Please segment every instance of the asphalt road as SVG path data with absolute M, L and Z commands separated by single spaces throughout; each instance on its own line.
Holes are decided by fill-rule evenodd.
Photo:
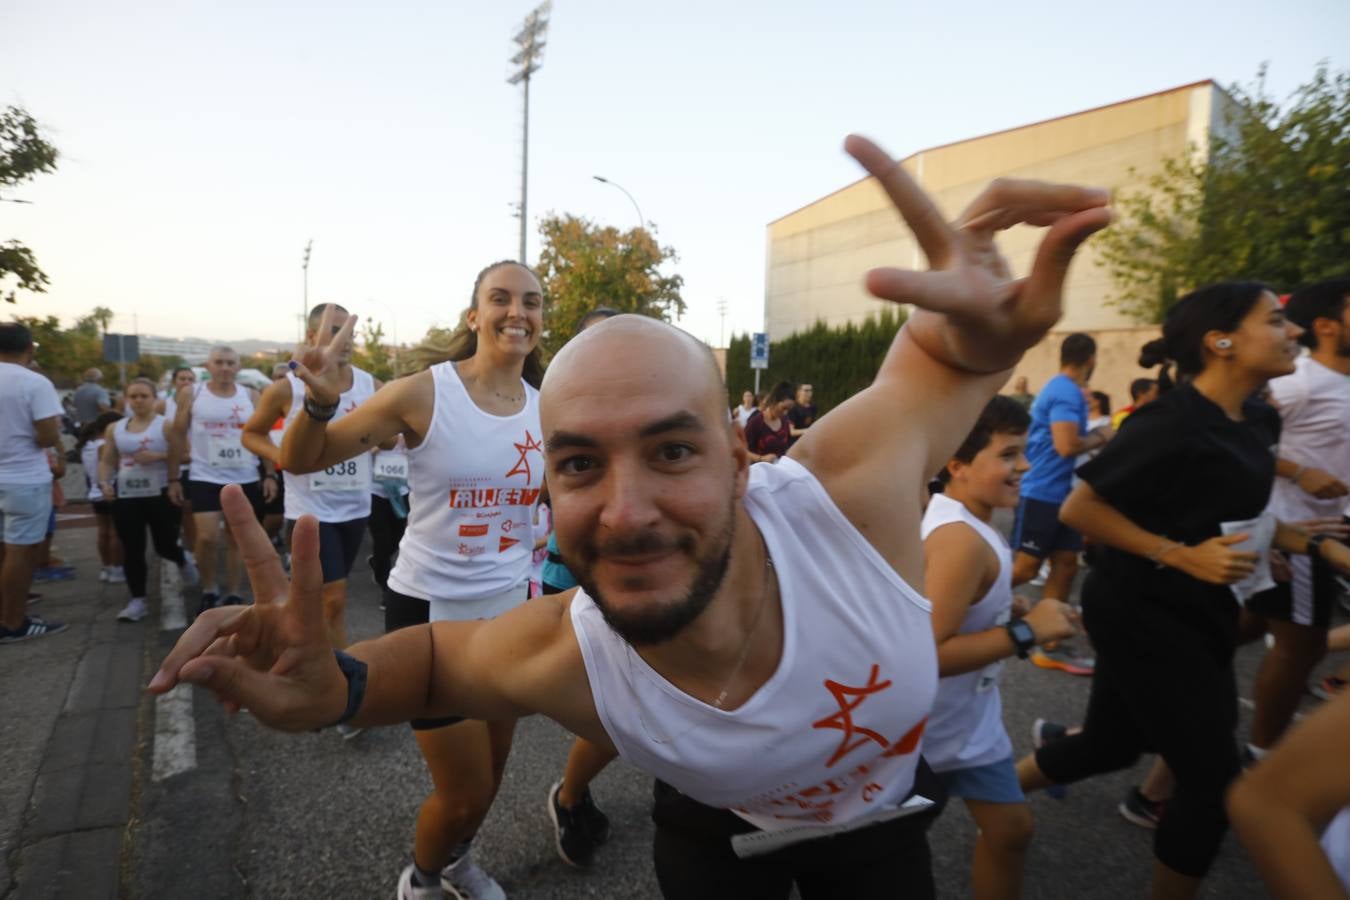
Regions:
M 197 692 L 194 713 L 198 761 L 195 769 L 156 783 L 141 779 L 138 814 L 132 825 L 130 887 L 139 896 L 390 897 L 400 868 L 409 860 L 413 819 L 431 783 L 407 728 L 373 729 L 348 742 L 331 732 L 293 736 L 267 731 L 246 715 L 227 719 L 205 694 Z M 614 833 L 592 872 L 577 872 L 558 861 L 545 808 L 546 789 L 559 775 L 571 740 L 553 723 L 538 717 L 520 722 L 501 793 L 477 840 L 475 854 L 513 898 L 658 897 L 650 862 L 650 778 L 621 762 L 610 767 L 592 787 L 598 803 L 610 815 Z M 1114 809 L 1124 791 L 1142 776 L 1143 764 L 1135 770 L 1073 786 L 1063 801 L 1040 795 L 1031 800 L 1038 830 L 1028 858 L 1025 894 L 1028 898 L 1133 898 L 1145 896 L 1151 863 L 1151 833 L 1123 821 Z M 1019 754 L 1030 750 L 1029 728 L 1036 716 L 1075 722 L 1085 706 L 1088 680 L 1011 663 L 1004 682 L 1005 720 Z M 959 804 L 952 805 L 929 834 L 941 897 L 968 897 L 974 825 Z M 1229 900 L 1266 896 L 1240 849 L 1230 838 L 1201 895 Z M 375 588 L 362 561 L 351 580 L 350 623 L 355 638 L 378 634 L 382 621 Z M 1258 645 L 1239 654 L 1239 677 L 1245 697 L 1262 650 Z M 166 651 L 173 633 L 164 632 L 150 656 Z M 145 736 L 141 753 L 152 754 L 153 739 Z M 1243 734 L 1251 711 L 1244 706 Z

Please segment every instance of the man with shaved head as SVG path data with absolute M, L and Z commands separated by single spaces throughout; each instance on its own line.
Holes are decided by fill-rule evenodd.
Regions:
M 558 354 L 543 384 L 540 405 L 559 548 L 581 587 L 531 601 L 493 620 L 408 628 L 335 654 L 324 638 L 314 520 L 302 518 L 294 537 L 294 580 L 290 585 L 237 490 L 226 492 L 227 513 L 240 530 L 259 603 L 247 610 L 210 610 L 189 629 L 150 684 L 159 693 L 184 680 L 208 687 L 229 708 L 245 707 L 271 727 L 301 731 L 342 722 L 371 726 L 454 713 L 491 720 L 540 712 L 656 776 L 654 858 L 666 898 L 786 898 L 795 882 L 802 897 L 932 897 L 933 888 L 923 812 L 935 797 L 918 754 L 938 675 L 928 605 L 918 591 L 923 576 L 920 513 L 927 481 L 947 460 L 1017 361 L 1059 318 L 1064 277 L 1077 244 L 1109 221 L 1106 192 L 1023 181 L 996 181 L 951 225 L 896 162 L 866 139 L 851 137 L 845 148 L 880 180 L 929 258 L 931 271 L 875 270 L 865 277 L 874 296 L 915 306 L 871 386 L 821 418 L 778 464 L 749 466 L 746 444 L 724 408 L 722 386 L 705 348 L 669 325 L 626 315 L 590 328 Z M 1020 222 L 1049 227 L 1028 277 L 1014 280 L 994 247 L 995 233 Z

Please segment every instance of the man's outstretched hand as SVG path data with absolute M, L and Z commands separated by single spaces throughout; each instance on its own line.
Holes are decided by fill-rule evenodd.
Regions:
M 914 234 L 929 261 L 930 271 L 919 272 L 895 268 L 873 269 L 866 277 L 867 290 L 879 298 L 916 306 L 907 326 L 913 338 L 929 354 L 955 367 L 976 373 L 993 373 L 1013 367 L 1026 349 L 1036 344 L 1061 316 L 1065 276 L 1075 251 L 1088 236 L 1110 223 L 1109 194 L 1103 190 L 1026 180 L 1000 179 L 990 184 L 953 223 L 948 223 L 928 196 L 886 152 L 867 139 L 853 134 L 846 139 L 845 150 L 879 181 Z M 1028 276 L 1014 279 L 995 245 L 995 233 L 1020 223 L 1047 227 Z
M 324 621 L 317 521 L 311 515 L 300 518 L 293 532 L 292 579 L 288 582 L 280 561 L 240 487 L 231 484 L 222 491 L 222 508 L 241 550 L 255 598 L 253 606 L 217 608 L 203 612 L 183 634 L 148 686 L 153 693 L 164 693 L 183 681 L 207 687 L 230 712 L 246 707 L 253 716 L 270 727 L 290 731 L 311 730 L 335 723 L 346 707 L 347 683 L 336 663 Z

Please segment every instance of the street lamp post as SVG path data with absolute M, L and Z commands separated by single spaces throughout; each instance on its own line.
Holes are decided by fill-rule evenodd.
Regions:
M 593 179 L 599 182 L 615 187 L 624 193 L 632 203 L 638 216 L 639 224 L 639 229 L 645 229 L 645 220 L 635 199 L 629 191 L 617 183 L 602 176 L 597 175 L 593 175 Z
M 521 173 L 519 259 L 522 264 L 526 264 L 528 161 L 529 114 L 529 88 L 531 75 L 542 66 L 542 58 L 552 0 L 545 0 L 527 16 L 513 40 L 521 48 L 511 59 L 511 63 L 521 67 L 506 80 L 510 84 L 523 84 L 522 169 Z

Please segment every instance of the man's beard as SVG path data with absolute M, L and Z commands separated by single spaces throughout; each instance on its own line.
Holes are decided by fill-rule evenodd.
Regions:
M 586 565 L 579 565 L 574 573 L 578 583 L 591 598 L 611 629 L 633 646 L 657 645 L 672 639 L 702 614 L 720 587 L 728 570 L 735 522 L 733 499 L 729 505 L 723 526 L 718 531 L 709 552 L 695 559 L 697 566 L 696 576 L 685 595 L 679 601 L 642 604 L 639 608 L 619 610 L 607 603 L 593 577 L 594 562 L 601 555 L 619 556 L 649 553 L 672 549 L 690 555 L 694 550 L 693 538 L 683 537 L 671 542 L 648 531 L 608 542 L 603 548 L 592 545 L 583 549 Z

